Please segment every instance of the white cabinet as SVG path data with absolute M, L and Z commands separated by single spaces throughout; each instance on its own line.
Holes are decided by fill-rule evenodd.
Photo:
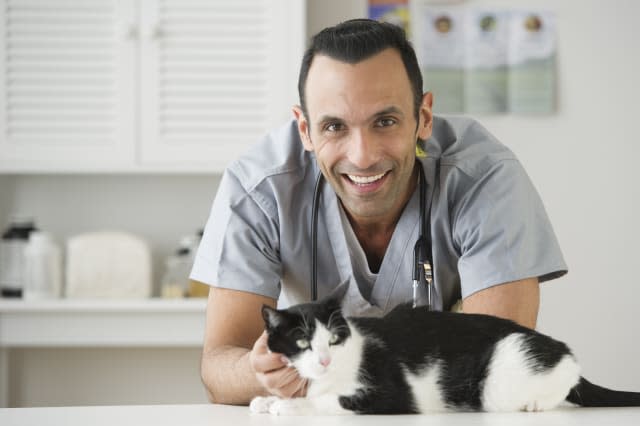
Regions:
M 305 39 L 305 1 L 294 0 L 0 0 L 0 173 L 25 172 L 136 172 L 143 171 L 218 172 L 269 129 L 289 117 L 291 105 L 297 102 L 297 74 Z

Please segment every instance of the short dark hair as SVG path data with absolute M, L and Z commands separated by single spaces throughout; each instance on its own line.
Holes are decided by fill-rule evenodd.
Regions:
M 423 92 L 423 83 L 422 76 L 415 52 L 404 31 L 401 27 L 388 23 L 367 19 L 353 19 L 322 30 L 313 37 L 310 44 L 303 57 L 299 74 L 298 89 L 300 104 L 305 117 L 308 117 L 306 105 L 305 88 L 309 70 L 315 56 L 321 54 L 340 61 L 353 64 L 366 59 L 388 48 L 394 48 L 399 52 L 412 87 L 414 106 L 414 115 L 418 118 Z

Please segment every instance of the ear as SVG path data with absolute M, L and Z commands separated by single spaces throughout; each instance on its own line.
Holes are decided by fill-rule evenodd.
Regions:
M 263 319 L 265 323 L 266 329 L 269 330 L 275 329 L 278 325 L 282 323 L 283 319 L 283 315 L 277 310 L 266 305 L 263 305 L 261 310 Z
M 349 278 L 339 284 L 329 295 L 324 298 L 323 303 L 331 304 L 336 308 L 341 308 L 350 283 Z
M 433 102 L 433 94 L 430 92 L 426 92 L 423 96 L 422 102 L 420 107 L 419 116 L 420 123 L 419 124 L 417 133 L 417 137 L 422 140 L 426 140 L 431 137 L 433 126 L 433 114 L 432 110 Z
M 295 105 L 292 109 L 293 114 L 297 121 L 299 135 L 303 145 L 304 149 L 308 151 L 313 151 L 313 144 L 311 143 L 309 123 L 302 109 L 299 105 Z

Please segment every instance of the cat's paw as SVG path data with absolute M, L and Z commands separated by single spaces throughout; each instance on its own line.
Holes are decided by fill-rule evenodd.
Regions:
M 249 406 L 251 413 L 270 413 L 270 408 L 272 404 L 281 398 L 274 396 L 263 397 L 259 396 L 252 399 Z
M 295 398 L 293 399 L 279 399 L 271 404 L 269 408 L 269 412 L 274 415 L 282 415 L 286 416 L 299 415 L 306 415 L 313 414 L 311 408 L 307 402 L 307 400 L 303 398 Z

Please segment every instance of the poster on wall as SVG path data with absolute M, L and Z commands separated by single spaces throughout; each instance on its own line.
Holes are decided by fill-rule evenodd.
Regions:
M 555 111 L 556 101 L 556 24 L 555 17 L 552 13 L 519 11 L 511 13 L 510 24 L 509 63 L 509 101 L 510 111 L 520 113 L 550 113 Z
M 425 82 L 425 89 L 434 93 L 434 107 L 440 112 L 463 113 L 490 113 L 550 114 L 556 110 L 556 27 L 554 15 L 550 12 L 518 10 L 473 9 L 459 6 L 444 7 L 418 2 L 410 2 L 410 24 L 413 29 L 412 37 Z
M 383 22 L 388 22 L 402 27 L 409 36 L 410 32 L 409 5 L 409 0 L 368 0 L 368 17 L 371 19 Z

